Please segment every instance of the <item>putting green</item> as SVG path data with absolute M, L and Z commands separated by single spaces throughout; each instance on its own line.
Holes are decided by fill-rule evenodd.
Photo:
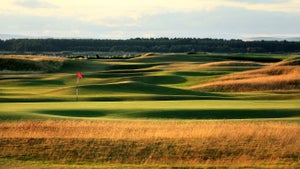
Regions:
M 277 119 L 299 121 L 300 119 L 300 100 L 280 100 L 272 101 L 242 100 L 198 100 L 196 101 L 134 101 L 112 102 L 47 102 L 25 103 L 1 103 L 0 118 L 2 120 L 38 119 L 60 119 L 64 118 L 87 119 L 139 119 L 193 119 L 197 120 L 202 119 L 264 119 L 275 120 Z

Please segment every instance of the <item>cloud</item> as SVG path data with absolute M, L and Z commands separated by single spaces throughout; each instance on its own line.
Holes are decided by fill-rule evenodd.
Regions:
M 15 34 L 34 36 L 39 36 L 62 37 L 95 37 L 99 33 L 107 33 L 110 31 L 114 31 L 114 29 L 107 27 L 90 24 L 85 23 L 73 18 L 67 17 L 53 17 L 37 16 L 25 15 L 21 16 L 17 15 L 0 15 L 0 19 L 2 24 L 3 24 L 0 28 L 0 32 L 4 33 Z
M 230 7 L 237 7 L 246 9 L 250 10 L 265 11 L 277 12 L 294 13 L 300 13 L 300 1 L 298 0 L 224 0 L 225 5 L 223 6 Z
M 14 4 L 18 6 L 20 6 L 26 8 L 32 9 L 43 8 L 56 8 L 57 6 L 47 2 L 40 0 L 18 0 L 14 1 Z
M 196 11 L 180 13 L 178 12 L 145 17 L 139 24 L 139 29 L 156 36 L 164 36 L 163 32 L 172 37 L 213 37 L 234 38 L 238 38 L 249 35 L 261 34 L 280 35 L 288 35 L 299 34 L 300 20 L 300 14 L 292 14 L 280 12 L 256 11 L 231 7 L 220 7 L 212 11 Z
M 284 3 L 289 1 L 291 0 L 227 0 L 230 1 L 242 3 L 249 3 L 252 4 L 250 3 L 258 4 L 256 3 L 263 4 L 267 4 L 280 3 Z
M 11 34 L 35 35 L 42 36 L 65 37 L 116 38 L 147 37 L 205 37 L 236 38 L 243 36 L 261 34 L 280 35 L 284 34 L 288 35 L 299 34 L 300 20 L 300 0 L 294 0 L 287 1 L 279 0 L 214 0 L 210 1 L 198 0 L 145 0 L 141 1 L 137 0 L 85 0 L 84 2 L 80 0 L 6 0 L 1 2 L 0 11 L 0 17 L 1 23 L 0 32 Z
M 82 1 L 73 1 L 71 2 L 67 0 L 63 1 L 59 0 L 53 0 L 50 2 L 57 4 L 61 10 L 57 11 L 53 11 L 53 15 L 58 15 L 70 16 L 80 18 L 82 21 L 91 22 L 89 23 L 107 24 L 107 20 L 116 20 L 124 18 L 129 18 L 133 20 L 138 20 L 145 16 L 149 16 L 163 13 L 176 12 L 188 12 L 198 10 L 210 10 L 215 8 L 219 5 L 222 0 L 207 1 L 191 0 L 145 0 L 141 1 L 137 0 L 108 0 L 85 0 L 83 4 Z
M 184 12 L 188 13 L 190 12 L 213 11 L 217 8 L 222 7 L 236 7 L 250 10 L 271 11 L 276 11 L 290 13 L 300 13 L 300 0 L 213 0 L 209 1 L 201 0 L 145 0 L 141 1 L 137 0 L 83 0 L 85 1 L 77 0 L 6 0 L 1 2 L 0 11 L 1 14 L 9 13 L 22 15 L 27 14 L 34 16 L 44 16 L 69 17 L 78 18 L 82 21 L 99 24 L 115 26 L 115 24 L 111 24 L 109 20 L 116 20 L 124 18 L 129 18 L 136 21 L 144 17 L 160 14 L 179 12 Z
M 0 32 L 12 34 L 19 34 L 35 36 L 68 37 L 95 38 L 108 38 L 119 39 L 139 37 L 198 37 L 202 38 L 206 37 L 215 38 L 239 38 L 263 35 L 268 36 L 279 35 L 284 36 L 299 35 L 300 19 L 300 14 L 251 10 L 235 7 L 220 7 L 210 11 L 199 11 L 183 12 L 179 11 L 146 15 L 138 19 L 134 19 L 129 17 L 124 16 L 119 18 L 104 18 L 97 23 L 93 22 L 87 22 L 83 20 L 69 16 L 43 16 L 21 15 L 0 15 L 0 19 L 3 25 L 0 28 Z

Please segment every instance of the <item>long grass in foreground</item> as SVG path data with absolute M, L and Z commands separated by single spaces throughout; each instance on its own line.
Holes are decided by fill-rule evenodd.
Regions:
M 61 163 L 79 163 L 77 162 L 136 164 L 157 164 L 198 165 L 202 164 L 225 165 L 251 165 L 263 163 L 272 164 L 281 164 L 289 166 L 298 166 L 300 157 L 300 128 L 299 124 L 274 122 L 208 121 L 22 121 L 14 122 L 0 122 L 0 157 L 5 159 L 47 161 L 57 161 Z
M 220 138 L 230 138 L 234 140 L 243 137 L 247 137 L 249 136 L 258 138 L 266 137 L 267 135 L 277 137 L 286 140 L 292 137 L 299 136 L 300 126 L 295 124 L 289 124 L 277 122 L 249 122 L 203 121 L 199 122 L 195 121 L 176 121 L 178 120 L 162 121 L 134 120 L 130 121 L 108 120 L 109 121 L 73 120 L 60 121 L 50 120 L 45 121 L 36 121 L 0 122 L 0 138 L 95 138 L 118 139 L 128 139 L 132 140 L 151 139 L 175 139 L 198 138 L 207 138 L 211 137 Z

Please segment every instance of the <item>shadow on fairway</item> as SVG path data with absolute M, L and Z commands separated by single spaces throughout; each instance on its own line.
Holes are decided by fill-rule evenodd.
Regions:
M 99 110 L 41 110 L 36 113 L 48 115 L 62 116 L 69 117 L 102 117 L 107 115 L 108 113 L 107 111 L 101 110 L 97 111 Z
M 182 72 L 177 72 L 173 73 L 176 75 L 183 76 L 206 76 L 221 75 L 230 73 L 230 71 L 226 72 L 228 71 L 204 71 L 192 72 L 194 71 L 189 72 L 185 72 L 181 71 Z
M 150 84 L 176 84 L 183 83 L 187 81 L 186 79 L 180 76 L 140 76 L 136 77 L 132 77 L 131 79 L 134 81 Z
M 219 109 L 217 110 L 158 110 L 141 112 L 133 113 L 129 113 L 123 114 L 127 117 L 132 118 L 146 118 L 169 119 L 247 119 L 268 118 L 278 118 L 299 117 L 300 115 L 300 111 L 296 109 L 292 109 L 272 110 L 271 109 L 265 110 L 233 110 L 223 109 Z
M 236 110 L 225 109 L 211 110 L 205 110 L 201 109 L 201 110 L 147 110 L 143 111 L 131 110 L 124 110 L 120 112 L 119 111 L 99 110 L 42 110 L 35 112 L 39 114 L 67 117 L 85 117 L 89 118 L 98 117 L 108 117 L 112 114 L 112 117 L 125 118 L 132 118 L 161 119 L 203 119 L 201 120 L 210 119 L 248 119 L 271 118 L 283 118 L 300 117 L 300 111 L 297 109 L 285 109 L 277 110 L 273 109 L 259 110 L 242 110 L 244 109 Z
M 43 80 L 33 79 L 35 80 L 31 79 L 29 80 L 27 79 L 20 81 L 21 82 L 23 86 L 36 86 L 47 85 L 45 86 L 54 85 L 64 85 L 64 82 L 60 80 Z

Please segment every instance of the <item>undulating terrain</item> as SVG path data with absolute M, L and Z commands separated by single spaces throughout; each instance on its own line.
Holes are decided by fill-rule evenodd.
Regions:
M 262 168 L 296 168 L 300 166 L 300 54 L 253 54 L 175 53 L 146 53 L 126 59 L 102 59 L 72 58 L 30 55 L 0 55 L 0 168 L 140 168 L 155 168 L 192 167 L 207 168 L 211 167 Z M 77 72 L 81 72 L 83 76 L 77 85 Z M 79 90 L 78 101 L 76 95 L 77 86 Z

